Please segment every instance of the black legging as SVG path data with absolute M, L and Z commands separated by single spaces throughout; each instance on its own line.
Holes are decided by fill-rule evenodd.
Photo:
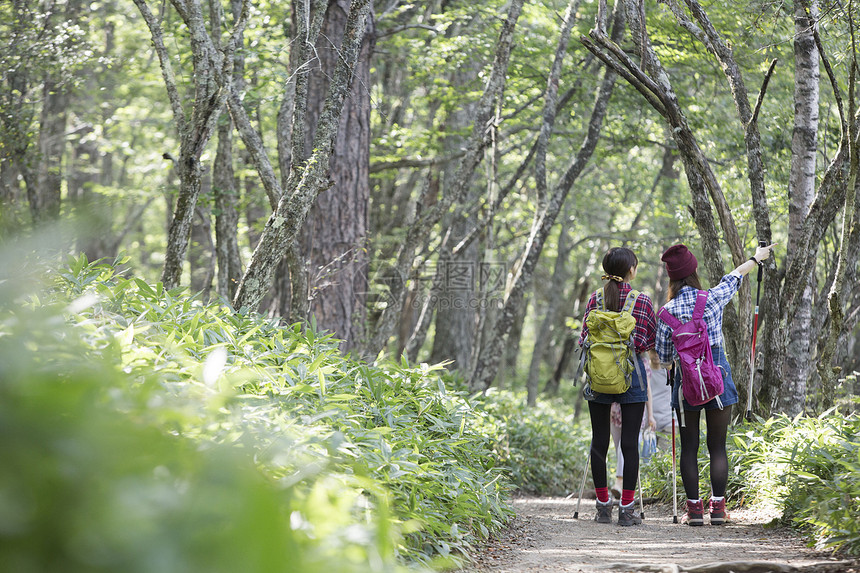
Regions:
M 726 447 L 727 428 L 731 417 L 731 406 L 727 406 L 722 409 L 716 409 L 706 410 L 706 441 L 710 457 L 710 476 L 713 495 L 719 497 L 725 496 L 728 477 L 728 461 Z M 699 477 L 697 460 L 700 436 L 699 430 L 700 420 L 700 411 L 684 410 L 685 426 L 679 429 L 681 443 L 680 466 L 681 475 L 686 495 L 689 500 L 699 499 Z M 680 412 L 676 411 L 680 421 Z
M 624 459 L 623 480 L 623 489 L 634 490 L 637 482 L 639 461 L 638 436 L 645 406 L 644 402 L 621 405 L 622 422 L 621 441 L 621 448 Z M 602 404 L 588 401 L 592 428 L 591 456 L 592 474 L 595 488 L 607 487 L 606 459 L 610 441 L 610 404 Z

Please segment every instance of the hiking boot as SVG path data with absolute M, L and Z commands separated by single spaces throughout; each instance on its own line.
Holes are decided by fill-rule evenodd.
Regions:
M 625 506 L 619 504 L 619 511 L 618 526 L 625 526 L 640 525 L 642 522 L 641 518 L 637 513 L 635 507 L 635 503 L 633 502 Z
M 723 498 L 722 500 L 716 501 L 712 499 L 709 503 L 710 525 L 721 525 L 725 523 L 726 519 L 725 499 Z
M 689 526 L 702 526 L 704 522 L 703 519 L 704 508 L 701 500 L 694 502 L 687 500 L 686 504 L 687 506 L 687 513 L 684 520 Z
M 596 502 L 596 511 L 595 521 L 599 523 L 611 523 L 612 508 L 613 504 L 611 499 L 605 503 L 601 502 L 598 499 Z

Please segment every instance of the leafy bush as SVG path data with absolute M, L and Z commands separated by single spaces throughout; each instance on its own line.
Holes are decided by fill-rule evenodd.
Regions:
M 53 288 L 30 297 L 5 300 L 0 311 L 0 440 L 10 455 L 0 475 L 0 558 L 21 571 L 66 570 L 189 571 L 391 571 L 403 560 L 442 565 L 446 556 L 467 552 L 472 544 L 499 529 L 511 514 L 504 497 L 507 486 L 488 439 L 476 431 L 489 417 L 459 393 L 448 391 L 434 367 L 390 363 L 375 368 L 342 356 L 334 340 L 213 304 L 205 305 L 181 293 L 117 275 L 113 266 L 89 264 L 82 256 L 57 275 Z M 41 551 L 51 545 L 63 551 Z
M 588 423 L 580 424 L 576 422 L 574 410 L 570 405 L 558 400 L 546 401 L 540 399 L 535 407 L 527 407 L 525 393 L 491 389 L 486 396 L 484 408 L 491 416 L 489 420 L 491 425 L 483 430 L 494 437 L 496 451 L 507 467 L 512 481 L 519 491 L 531 494 L 554 495 L 564 495 L 577 491 L 590 446 L 590 427 Z
M 818 417 L 795 417 L 777 416 L 764 421 L 741 425 L 729 431 L 728 448 L 730 470 L 727 497 L 731 505 L 767 506 L 782 511 L 782 520 L 803 530 L 814 545 L 842 550 L 851 554 L 860 554 L 860 418 L 853 414 L 848 416 L 837 415 L 831 410 Z M 649 494 L 671 501 L 671 451 L 657 453 L 650 464 L 643 467 L 643 485 Z M 706 493 L 710 490 L 707 453 L 704 444 L 699 451 L 700 491 Z M 678 488 L 683 498 L 683 489 L 678 479 Z
M 733 435 L 732 440 L 741 460 L 749 494 L 757 501 L 774 505 L 783 511 L 783 519 L 807 531 L 818 546 L 839 549 L 852 554 L 860 554 L 860 419 L 856 415 L 841 416 L 830 410 L 817 417 L 796 417 L 778 416 Z

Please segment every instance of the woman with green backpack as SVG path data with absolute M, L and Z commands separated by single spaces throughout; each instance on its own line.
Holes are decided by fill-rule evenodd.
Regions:
M 610 439 L 610 413 L 613 402 L 619 403 L 621 408 L 621 448 L 624 458 L 622 488 L 618 524 L 624 526 L 641 524 L 641 518 L 635 513 L 634 496 L 639 469 L 638 435 L 648 395 L 643 355 L 655 347 L 656 321 L 652 302 L 648 296 L 632 289 L 630 283 L 637 275 L 638 259 L 631 249 L 616 246 L 606 253 L 603 260 L 605 286 L 592 294 L 587 304 L 580 341 L 582 348 L 581 367 L 588 377 L 584 395 L 588 403 L 592 426 L 591 459 L 592 475 L 595 487 L 597 514 L 595 520 L 601 523 L 611 523 L 612 503 L 607 485 L 606 460 Z
M 725 497 L 728 474 L 726 443 L 727 429 L 731 416 L 731 405 L 737 403 L 738 396 L 723 347 L 722 321 L 724 308 L 739 289 L 743 277 L 769 256 L 774 245 L 757 248 L 754 256 L 723 277 L 717 285 L 706 291 L 702 289 L 697 272 L 697 260 L 684 244 L 678 244 L 667 249 L 662 256 L 670 282 L 667 294 L 667 303 L 660 311 L 657 331 L 656 350 L 659 362 L 667 367 L 672 363 L 676 364 L 672 395 L 672 406 L 681 422 L 680 434 L 681 442 L 680 469 L 687 500 L 686 524 L 695 526 L 704 524 L 704 504 L 699 495 L 698 453 L 700 416 L 704 409 L 707 429 L 706 440 L 710 458 L 710 473 L 712 493 L 709 503 L 710 524 L 719 526 L 726 521 Z

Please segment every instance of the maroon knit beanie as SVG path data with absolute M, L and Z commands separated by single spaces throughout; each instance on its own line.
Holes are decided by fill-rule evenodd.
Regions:
M 661 259 L 666 265 L 666 269 L 670 280 L 677 280 L 685 278 L 695 272 L 697 268 L 697 260 L 694 255 L 690 252 L 686 246 L 682 244 L 678 244 L 667 249 L 663 254 Z

